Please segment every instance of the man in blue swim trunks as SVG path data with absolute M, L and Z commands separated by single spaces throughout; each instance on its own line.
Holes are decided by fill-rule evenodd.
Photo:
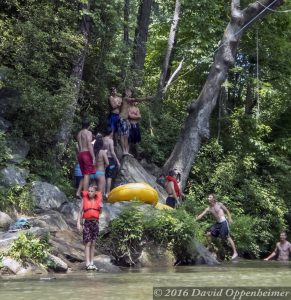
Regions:
M 107 127 L 112 129 L 114 135 L 116 134 L 118 130 L 118 126 L 119 118 L 120 108 L 122 104 L 122 99 L 121 97 L 117 95 L 117 89 L 114 87 L 112 87 L 110 91 L 111 91 L 111 93 L 108 100 L 109 100 L 109 103 L 111 110 L 107 118 Z
M 229 231 L 229 227 L 227 219 L 225 217 L 225 213 L 227 214 L 229 222 L 232 223 L 232 219 L 229 211 L 222 203 L 218 202 L 217 201 L 215 194 L 210 194 L 208 197 L 209 206 L 199 215 L 196 218 L 196 220 L 200 220 L 203 216 L 210 212 L 213 215 L 217 222 L 207 231 L 206 235 L 208 236 L 219 237 L 229 242 L 233 251 L 232 259 L 234 259 L 239 256 L 238 255 L 234 242 L 230 236 Z

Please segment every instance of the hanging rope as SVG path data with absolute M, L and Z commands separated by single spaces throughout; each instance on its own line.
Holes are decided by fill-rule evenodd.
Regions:
M 258 3 L 262 6 L 266 8 L 270 11 L 278 13 L 290 13 L 291 11 L 291 10 L 275 10 L 271 9 L 268 7 L 267 7 L 259 1 L 255 1 Z

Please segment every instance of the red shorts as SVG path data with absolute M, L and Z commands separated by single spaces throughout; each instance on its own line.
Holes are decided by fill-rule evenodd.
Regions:
M 82 151 L 84 152 L 79 152 L 78 157 L 78 163 L 79 161 L 81 171 L 83 175 L 94 174 L 95 174 L 96 170 L 95 171 L 95 167 L 93 164 L 93 159 L 89 151 Z

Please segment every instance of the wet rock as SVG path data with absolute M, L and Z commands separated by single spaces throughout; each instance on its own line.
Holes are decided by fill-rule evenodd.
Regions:
M 191 244 L 189 246 L 188 252 L 189 251 L 194 254 L 192 258 L 195 259 L 196 264 L 200 264 L 215 265 L 220 264 L 212 254 L 201 244 L 196 240 L 192 240 Z
M 26 185 L 26 179 L 28 176 L 28 171 L 24 169 L 21 169 L 13 165 L 9 165 L 5 168 L 0 170 L 0 186 L 7 187 L 19 186 L 23 186 Z
M 11 137 L 6 140 L 7 147 L 11 150 L 11 158 L 9 158 L 9 162 L 12 163 L 21 163 L 26 157 L 29 151 L 30 147 L 29 145 L 24 139 L 20 138 L 11 138 Z
M 138 259 L 138 264 L 142 267 L 150 267 L 157 266 L 161 267 L 166 266 L 173 266 L 175 261 L 175 258 L 172 252 L 172 251 L 166 249 L 155 245 L 151 245 L 144 248 L 139 258 Z
M 0 211 L 0 228 L 2 228 L 7 229 L 9 226 L 13 221 L 11 217 L 9 215 L 5 213 Z
M 60 208 L 63 203 L 68 202 L 68 200 L 65 194 L 57 187 L 45 182 L 41 182 L 37 181 L 33 183 L 31 191 L 31 192 L 36 208 L 38 208 L 44 210 L 56 209 Z
M 2 259 L 2 263 L 3 267 L 7 268 L 8 269 L 13 273 L 19 275 L 26 275 L 30 273 L 31 273 L 31 271 L 30 269 L 26 269 L 22 267 L 22 266 L 19 262 L 14 259 L 10 257 L 5 257 Z
M 111 272 L 109 273 L 115 272 L 119 272 L 121 271 L 119 267 L 115 266 L 112 262 L 112 259 L 108 256 L 102 254 L 95 257 L 94 258 L 94 263 L 101 272 Z
M 63 260 L 56 256 L 51 254 L 48 254 L 48 258 L 50 262 L 49 267 L 51 269 L 56 272 L 67 272 L 68 268 L 68 266 Z

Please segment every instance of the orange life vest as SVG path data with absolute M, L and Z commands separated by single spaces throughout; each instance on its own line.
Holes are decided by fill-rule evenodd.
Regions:
M 101 192 L 98 191 L 95 196 L 94 200 L 90 200 L 88 195 L 87 191 L 84 191 L 82 192 L 83 196 L 83 218 L 86 219 L 99 219 L 99 217 L 101 210 L 101 205 L 102 197 Z

